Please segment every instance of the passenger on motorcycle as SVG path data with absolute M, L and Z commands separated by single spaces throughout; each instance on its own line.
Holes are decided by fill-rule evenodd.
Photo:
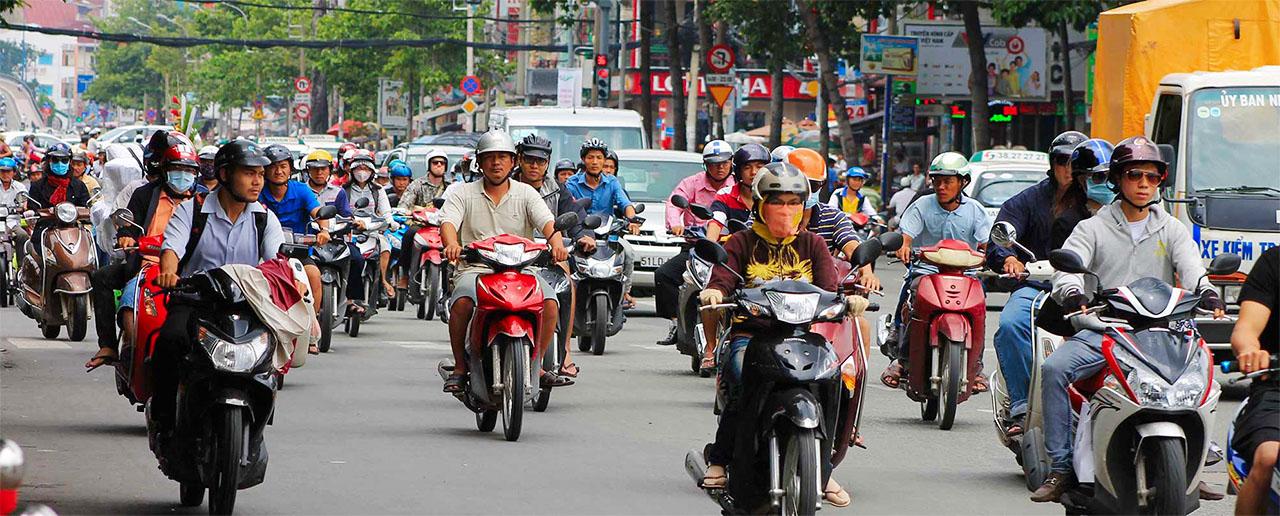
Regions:
M 854 166 L 841 173 L 840 178 L 846 185 L 834 191 L 829 202 L 830 205 L 851 216 L 861 212 L 871 218 L 878 218 L 875 208 L 865 195 L 860 191 L 866 180 L 871 176 L 861 167 Z
M 505 234 L 533 238 L 538 231 L 546 238 L 556 262 L 569 258 L 559 232 L 554 229 L 554 217 L 541 197 L 531 186 L 509 180 L 516 154 L 514 142 L 505 132 L 495 130 L 484 134 L 476 144 L 476 157 L 483 175 L 480 181 L 460 184 L 444 193 L 445 203 L 440 212 L 442 238 L 445 244 L 445 257 L 455 263 L 459 261 L 464 247 L 474 242 Z M 464 389 L 467 367 L 464 352 L 466 333 L 476 301 L 476 284 L 480 275 L 491 272 L 487 267 L 476 264 L 460 264 L 456 270 L 450 302 L 449 333 L 456 367 L 443 386 L 446 393 L 460 392 Z M 553 338 L 558 316 L 557 293 L 539 276 L 537 280 L 544 299 L 542 317 L 538 325 L 538 353 L 545 351 Z M 572 380 L 545 370 L 541 376 L 542 385 L 559 386 L 571 384 Z
M 126 226 L 118 229 L 116 235 L 117 248 L 133 248 L 140 237 L 163 235 L 177 206 L 197 193 L 196 180 L 199 163 L 193 145 L 182 133 L 175 131 L 156 131 L 148 144 L 158 158 L 150 162 L 156 166 L 155 173 L 164 180 L 149 183 L 134 190 L 126 207 L 134 215 L 134 222 L 140 227 Z M 99 350 L 84 366 L 91 371 L 103 365 L 109 365 L 117 359 L 118 343 L 116 331 L 117 312 L 124 327 L 132 327 L 132 305 L 137 287 L 136 277 L 141 266 L 141 259 L 135 254 L 127 260 L 99 267 L 91 276 L 93 306 Z M 117 311 L 114 290 L 123 290 Z
M 342 187 L 345 182 L 349 169 L 350 159 L 355 156 L 351 152 L 359 148 L 354 143 L 346 142 L 341 145 L 338 150 L 336 156 L 337 162 L 333 174 L 335 178 L 342 178 L 343 182 L 337 185 Z
M 732 166 L 733 148 L 723 140 L 715 140 L 708 143 L 703 150 L 704 174 L 693 174 L 680 181 L 671 196 L 681 195 L 691 204 L 710 206 L 722 188 L 734 186 L 735 182 L 730 176 Z M 655 270 L 656 303 L 657 315 L 671 321 L 669 332 L 665 339 L 658 341 L 658 345 L 675 345 L 678 334 L 677 312 L 679 293 L 688 259 L 688 250 L 683 250 Z M 674 236 L 682 236 L 686 228 L 702 223 L 687 209 L 680 208 L 671 203 L 669 197 L 666 205 L 665 220 L 667 230 Z
M 602 169 L 604 173 L 617 178 L 617 174 L 619 166 L 619 159 L 617 153 L 611 150 L 609 150 L 606 155 Z
M 556 180 L 563 185 L 577 171 L 577 167 L 573 161 L 568 159 L 562 159 L 557 162 L 554 172 Z
M 264 171 L 265 186 L 260 194 L 259 202 L 276 215 L 282 227 L 295 234 L 301 235 L 311 233 L 310 224 L 322 205 L 315 192 L 306 185 L 290 178 L 293 174 L 292 155 L 288 148 L 275 143 L 262 149 L 269 162 Z M 300 260 L 307 275 L 311 292 L 319 292 L 322 285 L 321 275 L 313 260 L 307 257 Z M 331 237 L 328 231 L 328 220 L 321 220 L 316 222 L 320 229 L 316 235 L 316 245 L 326 245 Z M 313 296 L 318 310 L 319 296 Z
M 733 233 L 724 247 L 729 257 L 723 267 L 714 268 L 707 288 L 698 295 L 703 306 L 721 304 L 726 296 L 742 288 L 753 288 L 772 281 L 785 280 L 807 281 L 824 290 L 835 291 L 838 287 L 833 259 L 822 238 L 801 228 L 800 221 L 805 201 L 810 195 L 808 178 L 790 163 L 771 163 L 759 171 L 754 179 L 752 216 L 755 222 L 750 230 Z M 751 318 L 735 320 L 728 342 L 727 361 L 721 377 L 729 394 L 707 459 L 708 468 L 701 484 L 705 488 L 723 488 L 727 486 L 726 467 L 732 462 L 737 435 L 748 408 L 743 406 L 743 400 L 750 399 L 752 390 L 760 387 L 749 372 L 742 371 L 743 360 L 753 327 Z M 824 491 L 835 502 L 848 503 L 847 493 L 832 480 Z
M 733 185 L 722 188 L 717 194 L 709 207 L 715 217 L 706 224 L 706 238 L 714 242 L 720 242 L 723 235 L 727 239 L 729 221 L 735 220 L 749 225 L 751 211 L 754 201 L 751 185 L 757 172 L 771 161 L 768 149 L 761 144 L 749 143 L 739 148 L 732 156 L 731 169 L 735 181 Z
M 373 152 L 359 149 L 348 153 L 350 181 L 343 188 L 353 209 L 361 199 L 368 199 L 373 219 L 380 219 L 389 224 L 391 220 L 391 208 L 385 191 L 371 181 L 376 169 Z M 348 280 L 348 298 L 351 303 L 350 310 L 360 314 L 365 311 L 364 302 L 366 296 L 363 279 L 365 260 L 358 261 L 353 259 Z M 381 279 L 384 289 L 390 296 L 394 296 L 394 287 L 386 280 L 386 272 L 390 259 L 389 245 L 384 234 L 378 232 L 369 236 L 377 241 L 379 270 L 382 274 Z M 358 220 L 356 226 L 364 229 L 364 223 Z
M 77 179 L 84 183 L 91 196 L 101 189 L 99 182 L 93 175 L 88 174 L 90 162 L 88 155 L 83 149 L 73 149 L 70 166 L 71 174 Z
M 1201 308 L 1213 311 L 1215 319 L 1223 317 L 1225 306 L 1207 279 L 1198 248 L 1185 226 L 1163 210 L 1150 208 L 1160 201 L 1158 190 L 1167 173 L 1167 166 L 1155 145 L 1144 137 L 1131 137 L 1117 144 L 1108 169 L 1110 181 L 1118 188 L 1119 199 L 1103 208 L 1096 216 L 1079 223 L 1062 247 L 1080 256 L 1087 269 L 1096 272 L 1098 286 L 1105 289 L 1122 287 L 1141 277 L 1154 277 L 1170 284 L 1181 278 L 1184 287 L 1199 292 Z M 1046 450 L 1051 460 L 1051 474 L 1030 498 L 1036 502 L 1056 502 L 1074 481 L 1072 461 L 1072 410 L 1067 390 L 1071 383 L 1094 374 L 1103 366 L 1100 331 L 1108 325 L 1092 313 L 1081 313 L 1071 317 L 1071 324 L 1078 332 L 1054 351 L 1041 366 Z M 1058 272 L 1054 274 L 1052 296 L 1065 312 L 1083 311 L 1088 305 L 1095 281 L 1092 276 Z M 1191 278 L 1200 278 L 1198 285 L 1190 285 Z
M 71 150 L 65 143 L 55 143 L 48 148 L 43 160 L 43 169 L 46 173 L 40 179 L 33 182 L 28 186 L 28 196 L 35 201 L 34 206 L 28 202 L 28 209 L 52 208 L 63 202 L 68 202 L 77 207 L 88 207 L 90 195 L 85 184 L 70 174 Z M 38 257 L 42 247 L 42 236 L 45 230 L 56 222 L 42 219 L 36 223 L 31 231 L 31 244 Z
M 911 250 L 933 245 L 944 239 L 962 240 L 978 251 L 985 249 L 992 223 L 979 203 L 964 199 L 963 190 L 970 181 L 969 161 L 957 152 L 945 152 L 934 158 L 929 168 L 929 179 L 936 193 L 923 196 L 913 202 L 901 218 L 900 227 L 904 243 L 895 255 L 909 267 L 893 316 L 894 322 L 889 339 L 889 349 L 897 349 L 896 360 L 892 361 L 881 377 L 883 383 L 892 388 L 898 388 L 904 369 L 902 362 L 907 358 L 908 342 L 898 336 L 902 334 L 901 310 L 920 277 L 937 271 L 932 265 L 910 264 Z M 971 388 L 975 392 L 985 392 L 989 387 L 980 369 Z
M 1053 139 L 1050 149 L 1050 167 L 1046 179 L 1006 200 L 1001 207 L 995 222 L 1005 221 L 1013 225 L 1020 243 L 1035 255 L 1037 260 L 1047 260 L 1050 247 L 1053 221 L 1064 214 L 1076 210 L 1079 201 L 1066 194 L 1072 189 L 1074 175 L 1071 157 L 1076 146 L 1088 138 L 1082 133 L 1068 130 Z M 1030 317 L 1034 305 L 1037 309 L 1047 297 L 1049 285 L 1029 280 L 1012 292 L 1001 313 L 994 341 L 1000 369 L 1009 392 L 1011 422 L 1007 430 L 1009 437 L 1020 435 L 1023 430 L 1022 422 L 1026 413 L 1030 376 L 1033 324 Z M 1020 274 L 1026 271 L 1024 261 L 1032 259 L 1016 249 L 989 244 L 986 254 L 988 269 L 1011 274 Z M 1102 162 L 1105 185 L 1105 163 L 1109 161 L 1109 154 Z
M 1274 374 L 1253 379 L 1250 385 L 1249 398 L 1235 422 L 1235 433 L 1231 445 L 1244 459 L 1248 467 L 1248 474 L 1238 494 L 1236 515 L 1264 514 L 1273 473 L 1280 450 L 1280 379 Z M 1231 344 L 1241 372 L 1246 374 L 1269 368 L 1271 358 L 1280 353 L 1280 254 L 1280 247 L 1272 247 L 1263 252 L 1252 268 L 1239 294 L 1240 312 L 1231 337 Z
M 217 181 L 213 168 L 213 162 L 218 150 L 218 146 L 206 145 L 200 149 L 198 153 L 200 164 L 199 182 L 209 191 L 216 187 Z
M 339 214 L 345 217 L 350 216 L 350 205 L 347 194 L 341 187 L 331 183 L 334 160 L 328 152 L 323 150 L 317 150 L 308 154 L 304 159 L 304 164 L 308 175 L 307 185 L 316 196 L 322 205 L 331 205 L 336 207 Z
M 25 208 L 26 199 L 19 194 L 28 192 L 26 185 L 16 180 L 18 166 L 15 160 L 10 157 L 0 158 L 0 206 L 12 208 L 17 207 L 19 212 Z
M 430 152 L 427 157 L 428 167 L 427 174 L 411 181 L 398 203 L 398 207 L 405 210 L 411 211 L 417 208 L 424 208 L 431 205 L 433 200 L 443 196 L 446 189 L 449 185 L 446 176 L 448 168 L 448 156 L 442 151 L 437 149 Z M 416 245 L 411 237 L 401 241 L 401 253 L 398 262 L 402 268 L 402 273 L 398 281 L 398 288 L 407 289 L 409 280 L 416 273 L 414 259 L 417 253 Z M 408 168 L 406 163 L 404 169 Z
M 597 138 L 590 138 L 583 143 L 580 152 L 582 163 L 582 170 L 570 178 L 564 188 L 577 199 L 591 199 L 591 204 L 584 210 L 589 214 L 599 214 L 603 216 L 615 216 L 619 210 L 627 220 L 636 218 L 635 209 L 617 177 L 603 173 L 609 151 L 606 143 Z M 635 251 L 626 239 L 618 239 L 623 251 L 623 294 L 625 299 L 630 299 L 631 279 L 634 269 Z M 632 235 L 639 234 L 640 224 L 631 222 L 629 230 Z
M 390 183 L 387 191 L 388 195 L 394 194 L 402 198 L 406 195 L 409 186 L 413 180 L 411 168 L 401 160 L 396 159 L 387 164 L 387 168 L 390 179 Z

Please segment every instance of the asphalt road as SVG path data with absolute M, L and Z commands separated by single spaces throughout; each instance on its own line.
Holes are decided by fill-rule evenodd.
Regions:
M 449 354 L 444 324 L 414 320 L 411 312 L 383 312 L 363 327 L 360 339 L 338 338 L 332 351 L 291 372 L 278 400 L 278 414 L 265 436 L 271 458 L 265 483 L 239 493 L 236 509 L 243 514 L 377 514 L 392 513 L 477 514 L 709 514 L 719 510 L 690 480 L 682 467 L 685 452 L 713 438 L 712 383 L 688 373 L 688 360 L 673 349 L 654 345 L 667 323 L 643 312 L 634 314 L 603 356 L 576 355 L 583 372 L 577 385 L 555 390 L 548 412 L 528 415 L 519 442 L 504 442 L 499 431 L 486 435 L 475 431 L 473 415 L 442 390 L 434 365 Z M 0 434 L 21 444 L 29 463 L 21 502 L 46 504 L 62 514 L 202 514 L 208 509 L 179 507 L 177 484 L 162 476 L 147 445 L 142 417 L 116 394 L 111 370 L 84 374 L 82 365 L 96 348 L 91 342 L 42 341 L 34 324 L 12 308 L 0 311 Z M 1061 506 L 1030 503 L 1018 466 L 994 436 L 989 399 L 985 394 L 961 405 L 954 428 L 946 433 L 918 419 L 918 405 L 874 380 L 888 361 L 873 351 L 869 394 L 862 422 L 868 450 L 854 449 L 834 475 L 853 495 L 850 509 L 824 508 L 823 513 L 906 514 L 1061 514 Z M 1214 437 L 1224 443 L 1227 422 L 1238 402 L 1220 403 Z M 1203 504 L 1198 514 L 1231 514 L 1233 498 Z M 1209 482 L 1223 487 L 1226 478 L 1222 464 L 1210 468 Z M 900 281 L 888 266 L 882 274 L 894 293 Z M 988 344 L 986 363 L 992 368 L 996 357 Z M 993 333 L 998 312 L 991 312 L 987 327 Z M 641 299 L 642 308 L 652 308 L 652 299 Z

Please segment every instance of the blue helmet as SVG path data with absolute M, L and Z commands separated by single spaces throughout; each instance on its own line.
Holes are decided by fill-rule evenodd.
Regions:
M 853 178 L 857 178 L 868 179 L 870 176 L 862 167 L 854 166 L 848 169 L 843 173 L 844 179 Z
M 0 158 L 0 169 L 4 169 L 15 170 L 18 168 L 17 162 L 11 157 L 7 157 L 3 158 Z
M 398 159 L 394 159 L 387 165 L 390 172 L 390 177 L 394 178 L 401 177 L 405 177 L 407 178 L 412 177 L 412 169 L 403 161 Z
M 1072 151 L 1070 162 L 1073 177 L 1080 175 L 1103 174 L 1109 172 L 1110 164 L 1114 150 L 1113 145 L 1102 139 L 1095 138 L 1086 140 L 1078 144 Z

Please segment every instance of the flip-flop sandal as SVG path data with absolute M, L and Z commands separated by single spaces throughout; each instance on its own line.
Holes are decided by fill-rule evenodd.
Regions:
M 562 387 L 572 385 L 575 383 L 572 379 L 557 375 L 548 371 L 543 373 L 540 378 L 540 386 L 545 387 Z
M 824 501 L 834 507 L 840 508 L 849 506 L 851 502 L 851 498 L 845 489 L 842 488 L 838 491 L 824 490 L 823 497 Z
M 990 388 L 986 377 L 980 373 L 976 375 L 971 387 L 971 393 L 976 394 L 988 392 Z
M 102 366 L 109 365 L 114 365 L 118 360 L 117 355 L 113 352 L 104 352 L 100 350 L 87 364 L 86 362 L 86 373 L 91 372 Z M 97 364 L 93 364 L 96 360 Z
M 706 476 L 698 482 L 699 488 L 708 490 L 717 489 L 725 489 L 727 486 L 727 475 L 714 475 L 712 476 Z
M 571 378 L 577 378 L 580 371 L 579 367 L 574 363 L 569 363 L 561 366 L 560 370 L 559 375 Z
M 444 384 L 443 391 L 450 394 L 463 392 L 464 388 L 465 378 L 463 375 L 451 375 L 445 380 Z
M 709 371 L 714 370 L 716 366 L 716 362 L 714 357 L 703 357 L 703 358 L 700 364 L 700 369 L 704 371 Z
M 901 377 L 903 372 L 903 368 L 897 361 L 893 361 L 882 374 L 880 379 L 884 385 L 893 389 L 898 389 L 901 384 Z
M 308 354 L 315 355 L 319 355 L 320 353 L 318 346 L 312 345 L 308 347 Z

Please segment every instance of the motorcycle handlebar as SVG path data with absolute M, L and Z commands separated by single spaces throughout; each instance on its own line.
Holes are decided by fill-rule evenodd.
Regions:
M 1223 360 L 1220 365 L 1220 370 L 1224 373 L 1233 373 L 1240 372 L 1238 360 Z M 1262 373 L 1273 373 L 1280 369 L 1280 356 L 1276 355 L 1271 355 L 1270 362 L 1268 368 L 1256 372 L 1253 374 Z

